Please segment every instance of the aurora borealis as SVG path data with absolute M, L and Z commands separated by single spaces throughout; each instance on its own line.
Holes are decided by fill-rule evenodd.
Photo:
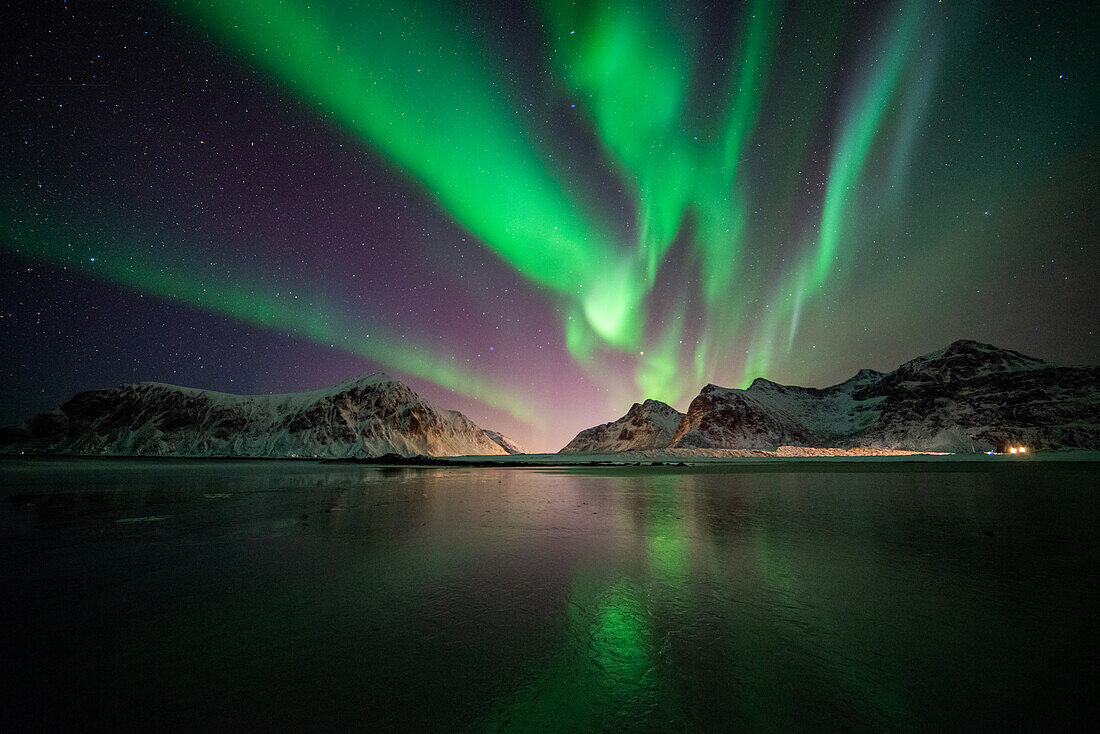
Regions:
M 55 406 L 76 391 L 146 379 L 240 393 L 305 390 L 384 370 L 430 399 L 537 450 L 557 450 L 582 428 L 617 418 L 635 401 L 655 397 L 681 408 L 708 382 L 740 387 L 759 375 L 788 384 L 828 386 L 864 367 L 886 369 L 959 338 L 973 338 L 1060 362 L 1099 362 L 1097 238 L 1098 48 L 1090 3 L 899 2 L 587 3 L 469 3 L 150 0 L 120 3 L 23 3 L 6 9 L 2 285 L 3 423 Z

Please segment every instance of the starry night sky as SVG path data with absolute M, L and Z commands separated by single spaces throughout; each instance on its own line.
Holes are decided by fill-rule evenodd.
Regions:
M 293 392 L 380 370 L 533 450 L 557 450 L 582 428 L 617 418 L 647 396 L 684 408 L 705 383 L 742 387 L 758 375 L 787 384 L 827 386 L 868 367 L 883 370 L 964 337 L 1059 362 L 1098 363 L 1098 29 L 1092 3 L 918 2 L 573 3 L 557 2 L 178 2 L 10 2 L 2 12 L 4 77 L 0 307 L 0 423 L 19 422 L 83 390 L 147 379 L 238 393 Z

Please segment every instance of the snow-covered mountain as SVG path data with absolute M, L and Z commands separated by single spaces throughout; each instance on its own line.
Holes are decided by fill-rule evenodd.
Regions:
M 489 438 L 500 446 L 507 453 L 511 455 L 524 454 L 528 452 L 512 440 L 498 432 L 486 429 L 484 432 Z
M 888 374 L 866 369 L 844 382 L 824 389 L 784 386 L 759 377 L 745 390 L 706 385 L 682 415 L 666 404 L 651 400 L 636 405 L 620 420 L 582 431 L 561 452 L 644 450 L 667 448 L 730 449 L 775 449 L 780 446 L 951 451 L 1000 449 L 1010 444 L 1022 444 L 1038 449 L 1077 448 L 1100 449 L 1100 366 L 1057 366 L 1020 353 L 962 339 L 941 350 L 913 359 Z
M 684 415 L 670 406 L 660 401 L 650 399 L 641 404 L 635 403 L 623 417 L 615 421 L 581 431 L 560 453 L 585 452 L 598 452 L 658 449 L 668 447 Z
M 461 413 L 439 408 L 422 399 L 408 387 L 380 373 L 350 380 L 323 390 L 292 394 L 243 396 L 148 382 L 80 393 L 55 410 L 36 416 L 22 426 L 0 430 L 1 450 L 94 455 L 297 457 L 372 457 L 392 453 L 408 456 L 488 455 L 508 453 L 504 447 Z
M 1020 353 L 962 339 L 939 351 L 911 360 L 888 374 L 865 369 L 843 383 L 823 389 L 784 386 L 759 378 L 744 390 L 707 385 L 693 401 L 669 446 L 688 448 L 772 448 L 782 445 L 826 447 L 859 447 L 938 451 L 988 450 L 1020 443 L 1039 449 L 1078 447 L 1100 449 L 1100 366 L 1070 367 L 1053 365 Z

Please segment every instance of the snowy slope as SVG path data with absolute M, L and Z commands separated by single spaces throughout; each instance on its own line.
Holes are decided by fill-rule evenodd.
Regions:
M 906 362 L 891 374 L 891 380 L 898 382 L 906 381 L 927 382 L 947 382 L 955 380 L 966 380 L 1001 373 L 1040 368 L 1050 366 L 1043 361 L 1017 352 L 970 340 L 958 340 L 945 348 Z
M 845 383 L 822 389 L 783 386 L 758 378 L 746 391 L 708 385 L 693 402 L 669 446 L 687 448 L 744 448 L 773 449 L 780 445 L 828 447 L 858 447 L 940 451 L 966 451 L 999 448 L 1009 443 L 1021 443 L 1037 448 L 1100 448 L 1100 367 L 1064 367 L 978 342 L 963 340 L 906 363 L 889 374 L 863 370 Z
M 641 451 L 667 447 L 684 415 L 663 402 L 650 399 L 641 404 L 635 403 L 623 417 L 615 421 L 581 431 L 571 442 L 562 449 L 560 453 L 624 451 L 632 450 Z
M 527 453 L 527 451 L 511 439 L 496 431 L 485 429 L 485 433 L 491 440 L 499 445 L 507 454 L 514 455 Z
M 422 399 L 406 386 L 381 373 L 350 380 L 327 389 L 293 394 L 244 396 L 148 382 L 80 393 L 59 408 L 31 419 L 22 427 L 4 429 L 0 441 L 4 449 L 94 455 L 302 457 L 371 457 L 389 453 L 436 456 L 507 453 L 462 413 L 440 409 Z

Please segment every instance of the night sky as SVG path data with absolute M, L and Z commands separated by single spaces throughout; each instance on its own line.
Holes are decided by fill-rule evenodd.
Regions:
M 960 338 L 977 339 L 1060 363 L 1099 363 L 1098 26 L 1091 2 L 821 2 L 669 3 L 236 1 L 118 2 L 10 2 L 0 13 L 4 77 L 0 299 L 0 423 L 16 423 L 81 391 L 147 379 L 237 393 L 293 392 L 380 371 L 534 450 L 557 450 L 582 428 L 617 418 L 635 401 L 657 397 L 683 410 L 703 385 L 743 386 L 756 377 L 818 387 L 840 382 L 864 366 L 884 370 Z

